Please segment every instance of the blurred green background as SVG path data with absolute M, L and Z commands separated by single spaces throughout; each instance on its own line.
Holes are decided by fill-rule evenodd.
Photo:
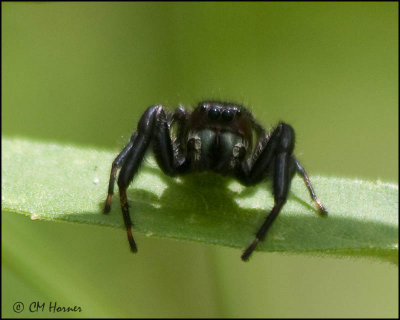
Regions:
M 211 98 L 236 101 L 249 106 L 257 118 L 269 129 L 282 119 L 294 127 L 297 135 L 296 154 L 311 175 L 347 177 L 398 183 L 398 2 L 342 2 L 318 3 L 310 2 L 210 3 L 95 3 L 9 3 L 2 3 L 2 134 L 77 145 L 89 145 L 118 152 L 129 138 L 146 106 L 157 103 L 173 108 L 180 103 L 188 107 L 203 99 Z M 4 213 L 2 217 L 2 317 L 347 317 L 396 317 L 398 310 L 398 275 L 396 267 L 372 261 L 257 253 L 247 265 L 240 261 L 240 250 L 169 240 L 152 239 L 136 234 L 141 253 L 134 256 L 127 252 L 124 231 L 84 225 L 30 221 L 27 217 Z M 81 306 L 84 312 L 75 314 L 30 313 L 26 308 L 33 301 L 57 301 L 59 305 Z M 19 314 L 13 313 L 12 306 L 17 300 L 25 303 L 25 310 Z

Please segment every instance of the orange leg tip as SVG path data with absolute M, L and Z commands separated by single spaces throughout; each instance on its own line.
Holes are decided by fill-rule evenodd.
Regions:
M 314 199 L 314 202 L 320 214 L 325 215 L 329 214 L 328 213 L 328 211 L 326 209 L 318 199 Z
M 106 214 L 110 212 L 111 208 L 111 204 L 112 194 L 108 194 L 105 204 L 103 212 L 104 213 Z
M 127 229 L 128 240 L 130 245 L 130 248 L 131 252 L 136 253 L 137 251 L 137 247 L 132 235 L 130 227 L 129 229 Z

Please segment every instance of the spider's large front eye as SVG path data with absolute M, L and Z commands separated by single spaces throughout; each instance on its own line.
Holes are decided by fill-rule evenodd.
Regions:
M 213 120 L 217 120 L 219 118 L 220 112 L 217 108 L 211 108 L 208 112 L 208 117 Z
M 229 122 L 233 119 L 234 115 L 232 111 L 229 109 L 227 109 L 223 111 L 221 116 L 224 121 Z

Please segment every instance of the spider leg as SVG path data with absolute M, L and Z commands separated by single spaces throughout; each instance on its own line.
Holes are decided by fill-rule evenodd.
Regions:
M 170 131 L 166 114 L 162 106 L 153 106 L 148 108 L 142 116 L 137 127 L 137 131 L 133 134 L 130 142 L 121 152 L 114 161 L 111 171 L 110 177 L 109 192 L 106 203 L 106 208 L 108 202 L 112 195 L 114 182 L 117 169 L 121 167 L 117 182 L 119 187 L 120 201 L 123 217 L 131 250 L 136 253 L 137 247 L 131 231 L 132 223 L 130 216 L 127 196 L 126 191 L 138 170 L 141 163 L 150 143 L 153 141 L 155 157 L 160 167 L 166 174 L 175 175 L 182 172 L 188 167 L 183 153 L 179 151 L 177 146 L 171 142 Z M 180 121 L 179 125 L 183 125 L 185 119 L 180 116 L 186 117 L 186 113 L 182 113 L 182 109 L 178 109 L 172 116 L 174 121 Z
M 294 132 L 291 126 L 281 122 L 278 126 L 272 133 L 268 140 L 265 147 L 249 169 L 244 161 L 237 176 L 245 185 L 252 185 L 257 183 L 264 179 L 269 169 L 272 169 L 273 175 L 273 183 L 274 205 L 271 211 L 263 224 L 257 233 L 254 241 L 244 252 L 241 257 L 244 261 L 248 260 L 258 243 L 264 239 L 267 231 L 281 210 L 287 199 L 291 180 L 293 176 L 293 165 L 291 158 L 294 146 Z
M 322 204 L 317 197 L 313 188 L 310 180 L 305 170 L 300 164 L 294 157 L 292 157 L 295 163 L 297 173 L 299 173 L 302 177 L 306 186 L 309 191 L 310 195 L 316 206 L 320 214 L 326 215 L 328 212 Z
M 183 107 L 178 107 L 170 116 L 170 120 L 169 122 L 163 109 L 160 109 L 157 114 L 156 121 L 156 130 L 154 131 L 153 142 L 153 151 L 158 164 L 165 174 L 172 176 L 184 173 L 189 167 L 189 163 L 182 149 L 180 138 L 182 135 L 184 125 L 188 115 Z M 178 125 L 176 140 L 172 141 L 171 139 L 170 128 L 173 122 L 176 121 Z
M 162 110 L 162 106 L 153 106 L 148 108 L 142 116 L 137 126 L 137 130 L 133 135 L 130 143 L 131 147 L 127 147 L 126 154 L 124 152 L 125 149 L 121 152 L 123 160 L 122 166 L 117 181 L 119 189 L 121 207 L 124 221 L 130 246 L 132 252 L 136 252 L 137 248 L 131 232 L 132 222 L 130 217 L 128 201 L 126 193 L 126 190 L 136 174 L 141 163 L 152 138 L 156 128 L 155 124 L 157 115 L 160 109 Z
M 103 212 L 106 214 L 110 212 L 111 206 L 111 202 L 114 191 L 114 187 L 116 175 L 117 171 L 122 165 L 133 145 L 133 141 L 134 141 L 137 135 L 136 131 L 131 137 L 130 141 L 118 155 L 113 162 L 112 165 L 110 176 L 108 191 L 108 193 Z

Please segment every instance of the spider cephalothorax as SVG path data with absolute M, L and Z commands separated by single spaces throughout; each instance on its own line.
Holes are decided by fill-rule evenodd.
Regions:
M 221 174 L 230 174 L 244 158 L 251 148 L 252 134 L 252 128 L 248 112 L 242 107 L 237 105 L 226 103 L 211 101 L 209 102 L 203 102 L 189 115 L 183 136 L 182 144 L 186 144 L 186 154 L 191 164 L 191 170 L 212 170 Z
M 150 143 L 153 145 L 153 152 L 159 166 L 167 175 L 172 176 L 180 175 L 196 171 L 213 171 L 219 174 L 230 175 L 246 186 L 257 184 L 269 177 L 273 179 L 274 206 L 256 235 L 255 239 L 242 255 L 242 260 L 247 260 L 259 242 L 263 240 L 269 227 L 279 213 L 286 201 L 293 176 L 296 172 L 301 175 L 320 213 L 328 213 L 317 198 L 305 171 L 293 155 L 294 143 L 294 132 L 291 126 L 282 122 L 270 133 L 266 132 L 262 125 L 258 123 L 247 109 L 240 105 L 233 103 L 218 101 L 202 101 L 192 112 L 188 112 L 181 106 L 172 112 L 165 111 L 162 105 L 150 106 L 142 116 L 138 124 L 137 130 L 132 135 L 130 141 L 113 162 L 111 170 L 108 193 L 104 210 L 107 214 L 110 210 L 117 170 L 121 168 L 118 179 L 121 206 L 130 245 L 132 251 L 136 252 L 137 248 L 131 232 L 132 225 L 129 213 L 126 190 L 136 173 Z M 253 147 L 253 140 L 257 141 Z

